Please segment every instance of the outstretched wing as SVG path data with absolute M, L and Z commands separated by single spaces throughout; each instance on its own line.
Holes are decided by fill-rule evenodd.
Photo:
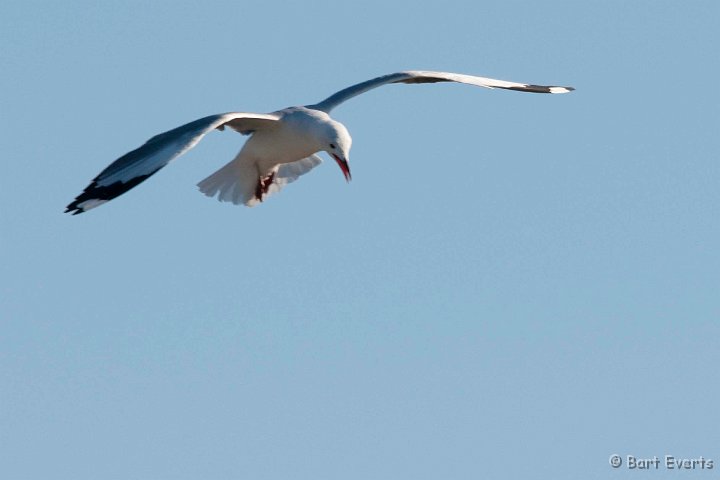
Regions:
M 329 113 L 334 108 L 348 99 L 383 85 L 395 83 L 422 83 L 455 82 L 490 88 L 497 88 L 535 93 L 566 93 L 575 89 L 571 87 L 545 86 L 512 82 L 482 77 L 446 72 L 422 71 L 404 71 L 375 78 L 344 89 L 336 93 L 317 104 L 308 107 Z
M 265 128 L 269 128 L 280 119 L 277 114 L 263 114 L 235 112 L 208 116 L 194 121 L 153 137 L 140 147 L 120 157 L 103 170 L 65 210 L 75 215 L 96 207 L 124 193 L 147 179 L 174 159 L 193 147 L 209 132 L 216 128 L 222 130 L 226 125 L 241 133 L 246 134 Z

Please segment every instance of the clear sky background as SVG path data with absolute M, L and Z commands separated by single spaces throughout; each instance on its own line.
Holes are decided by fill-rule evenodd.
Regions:
M 717 478 L 720 468 L 720 323 L 720 165 L 718 64 L 720 3 L 711 1 L 293 2 L 5 1 L 0 4 L 0 477 L 6 479 L 240 479 Z M 237 110 L 266 112 L 292 105 L 313 103 L 350 84 L 403 69 L 445 70 L 541 84 L 574 85 L 578 91 L 564 96 L 534 95 L 448 84 L 384 87 L 347 102 L 333 113 L 353 134 L 351 185 L 331 160 L 255 209 L 217 203 L 198 193 L 194 184 L 234 157 L 245 138 L 228 131 L 209 134 L 197 147 L 135 190 L 95 210 L 72 218 L 61 211 L 110 162 L 156 134 L 208 114 Z M 714 458 L 714 471 L 640 473 L 608 466 L 614 454 Z

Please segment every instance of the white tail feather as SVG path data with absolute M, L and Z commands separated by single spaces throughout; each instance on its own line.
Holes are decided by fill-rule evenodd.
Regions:
M 258 202 L 255 196 L 255 191 L 258 180 L 258 174 L 254 164 L 247 162 L 241 161 L 240 158 L 236 158 L 224 166 L 214 173 L 197 184 L 201 192 L 209 197 L 217 197 L 219 201 L 229 202 L 251 206 Z

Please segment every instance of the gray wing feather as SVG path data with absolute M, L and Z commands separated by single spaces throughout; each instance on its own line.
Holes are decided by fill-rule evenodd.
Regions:
M 405 71 L 386 75 L 362 82 L 344 89 L 316 104 L 308 107 L 329 113 L 334 108 L 346 100 L 383 85 L 395 83 L 425 83 L 452 82 L 468 84 L 492 89 L 497 88 L 535 93 L 566 93 L 575 89 L 571 87 L 545 86 L 513 82 L 483 77 L 446 72 L 422 71 Z

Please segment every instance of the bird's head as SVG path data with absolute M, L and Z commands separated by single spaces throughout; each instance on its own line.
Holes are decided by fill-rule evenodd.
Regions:
M 325 144 L 323 148 L 338 164 L 348 182 L 352 179 L 349 165 L 349 153 L 352 143 L 352 139 L 345 126 L 338 122 L 333 122 L 328 124 L 328 128 L 326 133 Z

